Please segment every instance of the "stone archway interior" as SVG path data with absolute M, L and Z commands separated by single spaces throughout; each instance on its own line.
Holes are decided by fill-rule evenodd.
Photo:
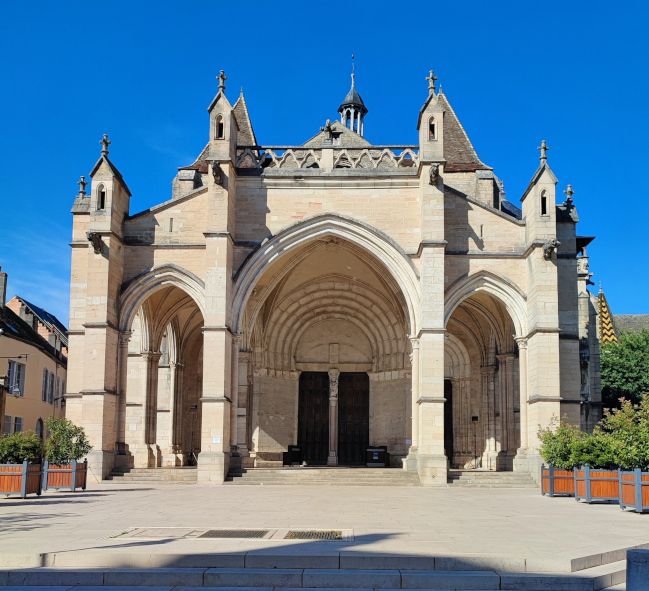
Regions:
M 125 376 L 124 393 L 120 410 L 120 439 L 125 442 L 126 463 L 132 467 L 180 466 L 195 463 L 200 449 L 200 441 L 202 376 L 203 316 L 191 296 L 175 286 L 165 286 L 155 291 L 141 304 L 131 323 Z
M 513 459 L 520 444 L 520 419 L 519 396 L 518 355 L 514 338 L 514 325 L 504 306 L 499 300 L 485 292 L 478 292 L 463 301 L 452 314 L 447 326 L 445 353 L 445 379 L 450 396 L 451 412 L 447 413 L 447 421 L 452 420 L 449 464 L 450 468 L 475 468 L 493 470 L 512 470 Z
M 410 372 L 405 305 L 399 289 L 381 263 L 359 247 L 343 239 L 329 237 L 313 241 L 270 265 L 256 284 L 245 311 L 242 347 L 247 356 L 251 378 L 248 395 L 249 445 L 252 460 L 256 466 L 281 464 L 282 452 L 297 441 L 299 376 L 303 372 L 329 372 L 330 393 L 331 405 L 337 405 L 337 383 L 340 374 L 365 373 L 369 378 L 369 444 L 388 446 L 396 464 L 407 453 L 410 440 Z M 329 446 L 335 448 L 338 442 L 332 439 Z M 332 414 L 329 418 L 330 425 L 337 419 Z

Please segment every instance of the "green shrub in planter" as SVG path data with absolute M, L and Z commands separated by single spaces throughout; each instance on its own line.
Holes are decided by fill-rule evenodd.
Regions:
M 43 451 L 41 439 L 32 432 L 20 432 L 0 437 L 0 464 L 22 464 L 25 460 L 30 463 L 40 463 Z
M 45 446 L 45 458 L 51 464 L 55 464 L 60 465 L 69 463 L 80 459 L 88 454 L 92 448 L 83 429 L 75 425 L 69 419 L 49 417 L 46 421 L 48 436 Z
M 622 399 L 620 408 L 606 413 L 601 423 L 601 429 L 612 439 L 614 458 L 613 463 L 625 470 L 632 470 L 638 468 L 644 471 L 649 471 L 649 395 L 643 395 L 639 404 L 635 405 L 630 401 Z
M 570 470 L 576 465 L 573 452 L 576 442 L 584 438 L 587 435 L 577 427 L 568 423 L 559 422 L 555 417 L 547 428 L 539 430 L 538 434 L 541 442 L 540 450 L 540 454 L 545 463 L 554 467 L 566 470 Z
M 618 446 L 618 442 L 614 440 L 610 433 L 604 431 L 600 428 L 596 427 L 592 434 L 585 433 L 580 437 L 573 439 L 571 446 L 571 464 L 576 467 L 589 465 L 591 468 L 610 469 L 617 469 Z

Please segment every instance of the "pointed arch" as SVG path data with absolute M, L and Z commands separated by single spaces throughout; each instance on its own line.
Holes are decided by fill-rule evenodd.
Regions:
M 467 298 L 477 292 L 486 292 L 501 302 L 505 307 L 514 325 L 516 336 L 521 337 L 527 335 L 527 314 L 526 297 L 523 291 L 512 281 L 487 271 L 481 271 L 464 278 L 458 280 L 447 289 L 445 299 L 445 315 L 444 322 L 446 326 L 456 308 Z
M 255 251 L 236 274 L 232 307 L 232 328 L 235 333 L 241 332 L 244 313 L 251 294 L 258 281 L 272 262 L 309 242 L 331 236 L 337 237 L 348 241 L 369 253 L 384 266 L 398 286 L 405 302 L 408 328 L 410 335 L 416 335 L 418 331 L 419 305 L 419 279 L 413 264 L 398 245 L 380 231 L 360 221 L 332 214 L 328 214 L 305 220 L 285 229 Z
M 205 289 L 204 282 L 191 272 L 175 264 L 166 264 L 154 268 L 136 277 L 124 286 L 119 302 L 119 331 L 128 331 L 134 317 L 140 307 L 150 295 L 167 286 L 175 286 L 189 295 L 197 305 L 201 313 L 205 318 Z

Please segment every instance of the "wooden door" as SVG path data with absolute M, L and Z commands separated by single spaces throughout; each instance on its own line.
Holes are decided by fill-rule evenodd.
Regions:
M 329 380 L 327 372 L 301 372 L 299 383 L 298 420 L 298 444 L 301 448 L 304 461 L 309 465 L 326 465 L 328 454 L 329 422 Z
M 452 381 L 449 379 L 444 379 L 444 396 L 445 400 L 444 407 L 444 442 L 445 454 L 448 460 L 450 466 L 452 466 L 453 458 L 453 441 L 454 437 L 453 428 L 453 392 Z
M 364 465 L 366 450 L 369 444 L 369 376 L 365 373 L 341 373 L 339 378 L 338 401 L 338 465 Z

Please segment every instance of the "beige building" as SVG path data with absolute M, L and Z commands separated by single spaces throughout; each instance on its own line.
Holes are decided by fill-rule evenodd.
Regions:
M 597 408 L 599 397 L 595 360 L 583 355 L 591 339 L 586 246 L 591 239 L 577 236 L 577 217 L 570 186 L 562 200 L 542 142 L 540 161 L 518 207 L 506 200 L 502 182 L 478 156 L 444 93 L 437 91 L 431 71 L 419 114 L 412 114 L 419 133 L 418 145 L 376 146 L 365 137 L 367 109 L 353 82 L 334 123 L 328 122 L 300 146 L 262 146 L 257 140 L 243 93 L 232 103 L 225 94 L 225 77 L 221 71 L 217 95 L 208 107 L 207 143 L 193 164 L 179 168 L 169 199 L 142 212 L 130 212 L 130 190 L 109 155 L 106 135 L 88 194 L 84 178 L 73 208 L 72 263 L 67 416 L 87 430 L 94 447 L 89 460 L 96 477 L 106 477 L 113 468 L 197 465 L 200 481 L 221 483 L 230 468 L 281 466 L 284 451 L 297 444 L 306 465 L 364 465 L 367 445 L 387 447 L 392 466 L 418 472 L 423 485 L 446 485 L 448 467 L 537 472 L 537 430 L 559 414 L 585 427 L 583 407 Z
M 33 431 L 42 438 L 46 437 L 45 421 L 48 417 L 64 415 L 64 398 L 67 362 L 66 358 L 67 344 L 66 328 L 53 315 L 17 296 L 5 304 L 7 280 L 6 273 L 0 272 L 0 434 L 4 435 L 24 431 Z

